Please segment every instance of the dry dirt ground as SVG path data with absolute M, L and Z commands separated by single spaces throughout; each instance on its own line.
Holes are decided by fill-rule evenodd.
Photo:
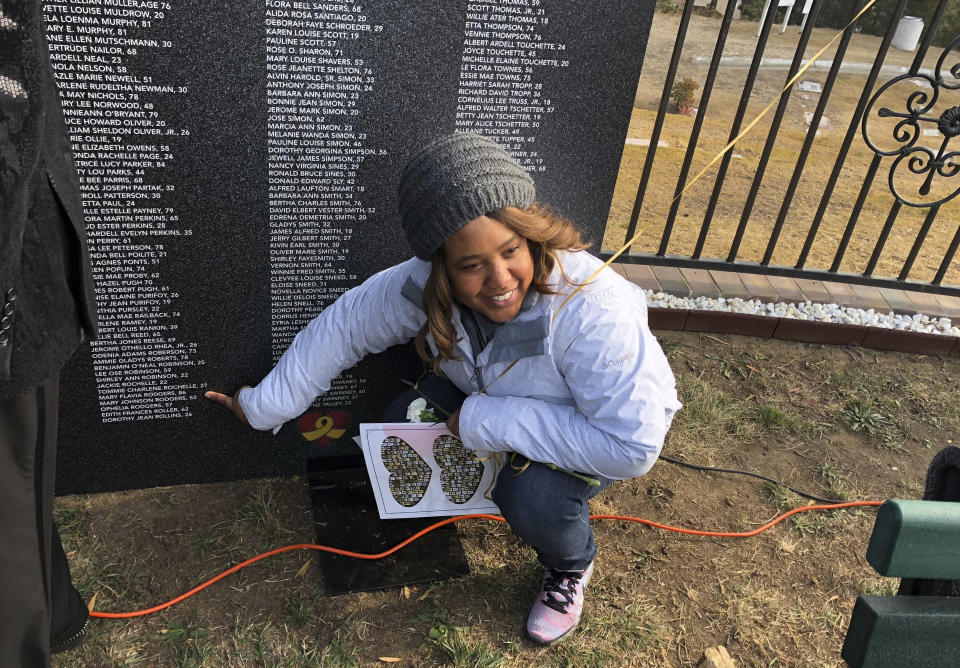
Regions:
M 876 576 L 864 558 L 875 511 L 856 508 L 842 511 L 800 513 L 755 538 L 701 538 L 611 520 L 595 524 L 600 551 L 581 627 L 573 638 L 553 648 L 541 648 L 522 638 L 523 621 L 541 576 L 533 554 L 500 524 L 477 520 L 457 525 L 472 570 L 469 576 L 420 588 L 325 597 L 315 561 L 307 551 L 285 554 L 254 565 L 173 608 L 141 619 L 94 622 L 90 639 L 76 652 L 56 658 L 54 666 L 387 666 L 379 657 L 400 658 L 399 665 L 514 666 L 692 666 L 709 645 L 724 644 L 742 666 L 841 666 L 840 649 L 857 594 L 893 594 L 898 582 Z M 661 339 L 676 373 L 684 408 L 678 415 L 664 453 L 691 462 L 760 472 L 820 496 L 856 500 L 920 497 L 927 465 L 935 452 L 960 437 L 960 360 L 727 336 L 663 331 Z M 102 611 L 142 609 L 168 600 L 239 561 L 277 546 L 314 540 L 306 481 L 298 477 L 59 498 L 57 514 L 80 590 Z M 747 531 L 807 501 L 776 486 L 740 476 L 697 472 L 661 462 L 647 476 L 618 483 L 594 501 L 593 512 L 636 516 L 686 528 Z
M 813 144 L 786 216 L 781 237 L 772 256 L 772 264 L 795 265 L 867 79 L 864 74 L 840 74 L 825 110 L 826 122 Z M 821 96 L 794 87 L 760 184 L 738 256 L 739 260 L 761 261 L 809 127 L 804 114 L 814 111 Z M 770 126 L 772 111 L 736 146 L 721 188 L 703 257 L 725 259 L 744 212 Z M 670 112 L 659 140 L 668 146 L 658 148 L 639 221 L 649 228 L 632 247 L 634 252 L 657 253 L 695 118 Z M 808 268 L 829 269 L 874 156 L 858 129 L 808 260 Z M 657 13 L 654 21 L 627 135 L 639 141 L 650 139 L 679 22 L 679 15 Z M 709 101 L 687 179 L 697 175 L 728 142 L 748 69 L 722 67 Z M 894 202 L 888 183 L 892 157 L 880 163 L 840 271 L 862 273 Z M 625 145 L 603 247 L 617 249 L 626 241 L 625 233 L 641 179 L 647 147 L 629 143 Z M 691 255 L 715 186 L 719 166 L 715 164 L 682 198 L 666 254 Z M 721 22 L 718 17 L 692 16 L 676 79 L 690 77 L 699 83 L 695 104 L 701 106 L 707 72 Z M 932 281 L 960 221 L 960 197 L 942 205 L 909 278 Z M 874 274 L 897 277 L 929 209 L 903 206 Z M 786 68 L 761 67 L 743 120 L 745 125 L 782 91 L 787 78 Z M 722 56 L 751 58 L 756 45 L 756 22 L 735 21 Z M 782 36 L 776 27 L 763 54 L 770 59 L 792 59 L 800 33 L 791 25 Z M 880 46 L 880 37 L 855 34 L 843 62 L 872 64 Z M 903 112 L 908 94 L 924 90 L 909 82 L 895 84 L 883 97 L 883 105 Z M 836 34 L 836 30 L 816 28 L 803 58 L 809 59 Z M 876 120 L 870 135 L 884 149 L 896 148 L 889 125 Z M 898 170 L 898 190 L 916 202 L 931 201 L 918 195 L 918 181 L 900 178 L 907 170 Z M 960 91 L 944 91 L 929 115 L 935 117 L 949 107 L 960 105 Z M 910 66 L 914 53 L 890 49 L 884 65 Z M 956 179 L 936 178 L 932 192 L 939 197 L 957 189 Z M 932 70 L 943 50 L 932 47 L 921 66 Z M 826 69 L 808 72 L 800 80 L 825 84 Z M 921 136 L 919 144 L 937 151 L 943 137 Z M 946 283 L 960 284 L 960 267 L 955 261 L 946 277 Z M 820 60 L 833 61 L 834 46 Z M 959 58 L 955 52 L 946 60 L 947 68 Z M 889 79 L 888 75 L 880 77 L 875 90 Z

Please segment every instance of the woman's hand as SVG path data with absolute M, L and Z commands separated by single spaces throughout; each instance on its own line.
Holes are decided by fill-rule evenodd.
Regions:
M 446 425 L 448 429 L 455 437 L 460 438 L 459 427 L 459 418 L 460 408 L 457 408 L 457 410 L 453 412 L 447 420 Z
M 237 398 L 239 391 L 251 387 L 249 386 L 242 386 L 233 397 L 228 395 L 213 391 L 207 391 L 204 396 L 208 399 L 223 405 L 232 411 L 241 422 L 249 426 L 249 423 Z

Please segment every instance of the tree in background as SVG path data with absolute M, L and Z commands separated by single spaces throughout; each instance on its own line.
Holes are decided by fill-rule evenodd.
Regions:
M 893 20 L 898 0 L 879 0 L 860 20 L 859 24 L 863 33 L 880 36 L 885 34 Z M 846 1 L 828 0 L 820 11 L 818 26 L 840 29 L 846 26 L 852 15 L 852 4 Z M 942 22 L 933 41 L 934 46 L 946 47 L 955 37 L 960 36 L 960 3 L 951 2 L 946 11 Z M 938 5 L 938 0 L 909 0 L 904 13 L 905 16 L 916 16 L 922 18 L 926 26 L 930 25 Z M 762 12 L 763 0 L 749 0 L 759 2 Z

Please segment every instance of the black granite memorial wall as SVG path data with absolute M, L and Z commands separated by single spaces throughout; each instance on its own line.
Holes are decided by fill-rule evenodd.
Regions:
M 306 415 L 273 434 L 253 432 L 201 395 L 208 388 L 228 392 L 261 379 L 301 327 L 342 293 L 368 276 L 409 256 L 395 215 L 397 176 L 411 154 L 437 134 L 458 130 L 485 134 L 505 147 L 533 174 L 541 200 L 555 205 L 599 244 L 610 203 L 653 10 L 653 1 L 511 0 L 359 3 L 279 0 L 189 3 L 146 0 L 67 0 L 44 4 L 48 41 L 81 179 L 101 326 L 100 339 L 84 345 L 64 371 L 57 490 L 68 494 L 303 472 L 306 458 L 337 450 L 359 421 L 377 421 L 386 403 L 422 370 L 410 347 L 399 347 L 368 359 L 343 375 Z

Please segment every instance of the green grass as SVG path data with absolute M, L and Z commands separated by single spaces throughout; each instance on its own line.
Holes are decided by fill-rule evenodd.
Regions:
M 676 0 L 656 0 L 656 11 L 660 13 L 673 14 L 679 13 L 680 10 L 675 1 Z
M 678 391 L 685 408 L 678 413 L 673 426 L 674 431 L 671 443 L 683 442 L 686 453 L 692 458 L 712 460 L 740 440 L 752 438 L 756 434 L 757 423 L 749 418 L 754 409 L 750 402 L 735 398 L 723 390 L 698 380 L 680 376 L 678 380 Z M 705 451 L 703 447 L 709 447 L 709 452 Z
M 183 668 L 198 667 L 203 666 L 213 653 L 213 645 L 210 631 L 193 619 L 185 622 L 176 621 L 172 622 L 160 632 L 163 644 L 168 650 L 176 665 Z
M 803 420 L 799 415 L 791 412 L 784 411 L 771 404 L 761 404 L 756 408 L 756 412 L 753 418 L 761 427 L 768 431 L 788 433 L 800 436 L 806 436 L 810 434 L 821 425 Z
M 835 518 L 842 515 L 844 511 L 834 511 L 832 512 L 806 512 L 794 514 L 787 520 L 793 529 L 803 534 L 828 537 L 836 534 Z M 764 483 L 764 488 L 777 510 L 782 513 L 794 508 L 806 505 L 808 501 L 782 486 L 771 483 Z
M 900 580 L 895 578 L 882 578 L 871 577 L 859 579 L 856 588 L 859 593 L 863 595 L 874 596 L 892 596 L 896 595 L 900 584 Z
M 483 640 L 469 627 L 449 627 L 437 621 L 430 629 L 428 635 L 428 641 L 438 655 L 449 665 L 458 668 L 498 668 L 505 665 L 506 658 Z
M 259 626 L 255 633 L 250 634 L 248 638 L 248 645 L 252 651 L 251 653 L 259 665 L 267 665 L 268 659 L 273 657 L 275 652 L 275 646 L 272 637 L 271 628 L 272 624 L 269 621 L 265 624 Z
M 146 585 L 148 578 L 145 569 L 148 560 L 142 555 L 103 562 L 95 554 L 91 559 L 77 562 L 71 573 L 73 583 L 83 598 L 88 601 L 96 594 L 101 604 L 108 600 L 122 602 L 142 600 L 149 590 Z
M 846 483 L 847 475 L 843 473 L 829 460 L 825 460 L 822 464 L 816 467 L 815 471 L 822 482 L 827 489 L 831 497 L 840 500 L 846 500 L 850 498 L 849 494 L 846 488 Z
M 262 484 L 252 493 L 248 501 L 237 510 L 237 521 L 253 524 L 269 542 L 278 542 L 288 537 L 292 533 L 287 525 L 287 518 L 283 511 L 271 484 Z
M 86 536 L 90 518 L 82 508 L 58 506 L 54 509 L 54 521 L 58 529 L 65 552 L 75 549 L 79 542 Z
M 580 641 L 574 645 L 557 645 L 554 650 L 565 666 L 598 666 L 619 665 L 625 656 L 637 655 L 649 648 L 660 646 L 659 629 L 652 611 L 639 602 L 629 604 L 620 609 L 604 608 L 594 605 L 585 611 L 577 631 Z
M 802 503 L 802 498 L 784 487 L 770 482 L 766 482 L 762 485 L 777 511 L 784 512 Z
M 339 636 L 327 646 L 321 650 L 316 663 L 311 665 L 326 668 L 354 668 L 359 666 L 358 656 L 357 650 L 350 647 Z
M 706 355 L 706 358 L 713 360 L 717 363 L 717 371 L 724 377 L 729 380 L 733 380 L 737 379 L 744 380 L 749 378 L 752 372 L 749 364 L 741 359 L 732 356 L 724 355 Z
M 451 616 L 444 604 L 440 601 L 431 608 L 412 617 L 411 622 L 420 625 L 430 625 L 425 637 L 425 645 L 431 649 L 434 656 L 446 665 L 467 668 L 495 668 L 505 665 L 507 658 L 488 643 L 484 637 L 482 631 L 471 627 L 454 625 L 450 618 Z
M 211 555 L 218 554 L 227 547 L 222 531 L 217 527 L 212 527 L 208 529 L 199 531 L 190 535 L 186 540 L 192 555 L 198 559 L 204 559 Z
M 317 616 L 314 599 L 299 592 L 289 598 L 286 605 L 286 611 L 285 620 L 291 625 L 296 628 L 301 628 L 313 623 L 317 620 Z
M 856 399 L 848 403 L 841 412 L 840 416 L 851 430 L 855 432 L 864 432 L 871 436 L 878 436 L 891 425 L 890 418 L 875 411 L 872 406 L 860 400 Z
M 801 533 L 814 536 L 828 538 L 837 535 L 837 525 L 844 522 L 843 517 L 845 511 L 841 511 L 797 513 L 789 518 L 792 527 Z

